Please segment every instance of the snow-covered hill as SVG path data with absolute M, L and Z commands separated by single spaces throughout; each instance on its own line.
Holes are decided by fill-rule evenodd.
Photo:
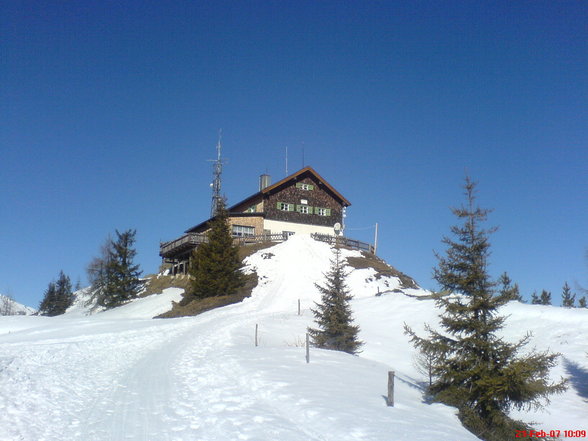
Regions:
M 150 318 L 166 311 L 182 292 L 172 288 L 161 294 L 143 298 L 117 309 L 87 316 L 82 302 L 61 317 L 0 317 L 0 440 L 243 440 L 272 441 L 382 440 L 455 441 L 478 439 L 461 427 L 452 407 L 424 403 L 420 383 L 424 380 L 413 365 L 414 351 L 401 331 L 404 321 L 422 333 L 423 323 L 436 323 L 434 302 L 398 293 L 375 295 L 401 286 L 399 280 L 389 277 L 376 277 L 373 269 L 352 270 L 348 281 L 356 300 L 351 304 L 365 344 L 363 353 L 357 357 L 335 352 L 312 349 L 310 365 L 305 362 L 303 343 L 307 326 L 312 325 L 311 305 L 319 297 L 314 282 L 321 282 L 329 266 L 330 247 L 304 236 L 294 236 L 288 241 L 252 255 L 247 261 L 249 269 L 257 271 L 259 282 L 250 299 L 191 318 L 156 320 Z M 535 333 L 533 344 L 539 349 L 551 349 L 565 355 L 553 375 L 570 377 L 571 388 L 541 412 L 516 414 L 545 430 L 585 430 L 588 411 L 588 342 L 588 311 L 510 303 L 503 312 L 510 315 L 503 337 L 515 341 L 529 329 Z M 397 371 L 395 408 L 385 407 L 387 370 Z M 259 347 L 254 346 L 255 325 L 259 326 Z M 411 290 L 408 295 L 428 294 L 423 291 Z M 298 299 L 302 306 L 302 315 L 297 315 Z
M 0 316 L 19 315 L 30 315 L 36 312 L 33 308 L 23 305 L 17 302 L 10 297 L 2 294 L 0 294 Z

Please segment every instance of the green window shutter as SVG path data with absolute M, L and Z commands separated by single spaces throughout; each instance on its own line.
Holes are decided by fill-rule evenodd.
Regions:
M 331 210 L 332 209 L 328 208 L 326 210 L 326 216 L 331 216 Z
M 288 204 L 288 211 L 294 211 L 295 207 L 294 209 L 294 204 Z
M 310 184 L 309 183 L 308 189 L 310 190 L 314 190 L 314 185 Z
M 277 202 L 277 209 L 281 209 L 281 205 L 282 203 L 281 202 Z
M 296 184 L 296 188 L 301 188 L 302 187 L 302 183 L 298 182 Z
M 299 212 L 301 211 L 301 205 L 296 205 L 296 211 Z

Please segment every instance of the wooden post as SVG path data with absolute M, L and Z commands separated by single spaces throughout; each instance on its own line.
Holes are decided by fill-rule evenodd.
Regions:
M 375 229 L 374 246 L 374 255 L 377 255 L 377 251 L 378 235 L 378 223 L 375 224 Z
M 301 306 L 300 299 L 298 299 L 298 316 L 302 315 L 301 314 Z
M 255 327 L 255 347 L 259 346 L 258 345 L 258 324 L 256 324 Z
M 387 401 L 387 406 L 393 407 L 394 405 L 394 382 L 395 372 L 393 371 L 389 371 L 388 374 L 388 385 L 387 398 L 386 403 Z
M 308 365 L 309 361 L 309 335 L 310 334 L 306 333 L 306 362 Z

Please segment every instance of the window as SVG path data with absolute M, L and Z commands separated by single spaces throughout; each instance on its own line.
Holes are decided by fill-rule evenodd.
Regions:
M 233 225 L 232 228 L 232 233 L 233 237 L 251 237 L 255 235 L 255 228 L 250 226 Z
M 294 205 L 292 204 L 287 203 L 283 202 L 278 202 L 277 205 L 278 210 L 285 211 L 294 211 Z
M 253 205 L 249 207 L 246 211 L 248 213 L 252 213 L 257 212 L 257 206 L 255 205 Z
M 314 211 L 315 213 L 316 214 L 320 216 L 330 216 L 331 214 L 331 210 L 327 208 L 323 208 L 315 207 Z
M 304 190 L 309 191 L 314 190 L 314 185 L 305 183 L 299 183 L 296 183 L 296 187 L 302 190 Z
M 307 205 L 297 205 L 297 211 L 300 213 L 304 214 L 308 214 L 312 212 L 312 207 L 310 207 Z

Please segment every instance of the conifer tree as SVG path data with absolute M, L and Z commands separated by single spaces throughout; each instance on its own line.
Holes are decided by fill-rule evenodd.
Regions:
M 345 272 L 340 249 L 335 246 L 334 257 L 331 261 L 331 268 L 325 276 L 324 286 L 314 284 L 321 294 L 321 303 L 315 303 L 316 308 L 312 310 L 318 328 L 309 328 L 308 331 L 312 339 L 314 346 L 325 349 L 336 350 L 356 355 L 363 344 L 358 338 L 359 327 L 353 324 L 352 312 L 349 303 L 352 297 L 345 281 L 347 275 Z
M 520 294 L 518 285 L 515 283 L 513 286 L 512 281 L 505 271 L 499 278 L 499 283 L 501 287 L 499 293 L 510 300 L 513 300 L 523 302 L 523 298 Z
M 572 293 L 571 289 L 566 281 L 562 289 L 562 306 L 564 307 L 571 308 L 575 307 L 575 301 L 576 295 Z
M 428 338 L 419 337 L 405 324 L 405 330 L 414 345 L 422 351 L 436 354 L 436 363 L 433 369 L 433 381 L 429 391 L 435 399 L 457 407 L 462 423 L 476 435 L 488 441 L 502 441 L 513 437 L 514 430 L 527 428 L 523 423 L 514 421 L 508 417 L 509 410 L 531 406 L 538 407 L 552 394 L 565 390 L 565 382 L 551 383 L 549 379 L 549 371 L 556 363 L 558 354 L 527 352 L 523 355 L 519 354 L 521 348 L 528 342 L 530 334 L 513 345 L 504 341 L 496 334 L 503 326 L 506 317 L 498 315 L 498 309 L 511 299 L 503 293 L 495 294 L 495 284 L 491 279 L 487 270 L 490 247 L 489 236 L 495 229 L 483 229 L 481 225 L 487 218 L 489 210 L 479 208 L 475 201 L 475 183 L 466 177 L 465 189 L 466 205 L 452 210 L 462 224 L 450 228 L 454 238 L 444 237 L 442 242 L 447 246 L 445 257 L 437 254 L 438 266 L 434 270 L 434 277 L 446 294 L 435 295 L 437 305 L 441 310 L 441 330 L 435 330 L 427 326 Z
M 551 292 L 550 292 L 546 290 L 542 290 L 541 294 L 539 298 L 541 306 L 542 305 L 551 305 Z
M 130 229 L 122 233 L 115 229 L 117 238 L 115 242 L 109 237 L 101 249 L 101 256 L 94 258 L 88 267 L 88 277 L 91 283 L 96 303 L 107 308 L 118 306 L 136 297 L 142 285 L 140 278 L 142 272 L 139 265 L 134 263 L 136 252 L 134 247 L 136 231 Z
M 49 283 L 39 307 L 39 315 L 51 315 L 50 312 L 52 310 L 56 300 L 56 289 L 55 282 L 53 281 Z
M 535 305 L 542 304 L 541 301 L 541 300 L 537 294 L 535 290 L 532 294 L 531 300 L 531 304 L 537 304 Z
M 216 216 L 210 221 L 207 236 L 207 241 L 197 247 L 192 256 L 189 273 L 192 277 L 192 296 L 197 299 L 235 294 L 245 283 L 245 276 L 241 270 L 242 264 L 238 254 L 238 248 L 233 242 L 228 221 L 228 215 L 224 201 L 220 201 Z
M 115 229 L 117 239 L 112 243 L 109 273 L 111 277 L 109 285 L 109 293 L 104 306 L 109 307 L 117 306 L 137 296 L 142 285 L 140 278 L 142 272 L 139 265 L 134 263 L 134 259 L 137 253 L 134 247 L 135 242 L 136 230 L 130 229 L 121 233 Z
M 586 308 L 588 307 L 588 303 L 585 296 L 584 296 L 579 299 L 578 306 L 580 308 Z
M 39 311 L 40 315 L 53 316 L 64 314 L 68 308 L 73 304 L 73 296 L 70 278 L 61 271 L 56 282 L 50 282 L 39 307 Z

